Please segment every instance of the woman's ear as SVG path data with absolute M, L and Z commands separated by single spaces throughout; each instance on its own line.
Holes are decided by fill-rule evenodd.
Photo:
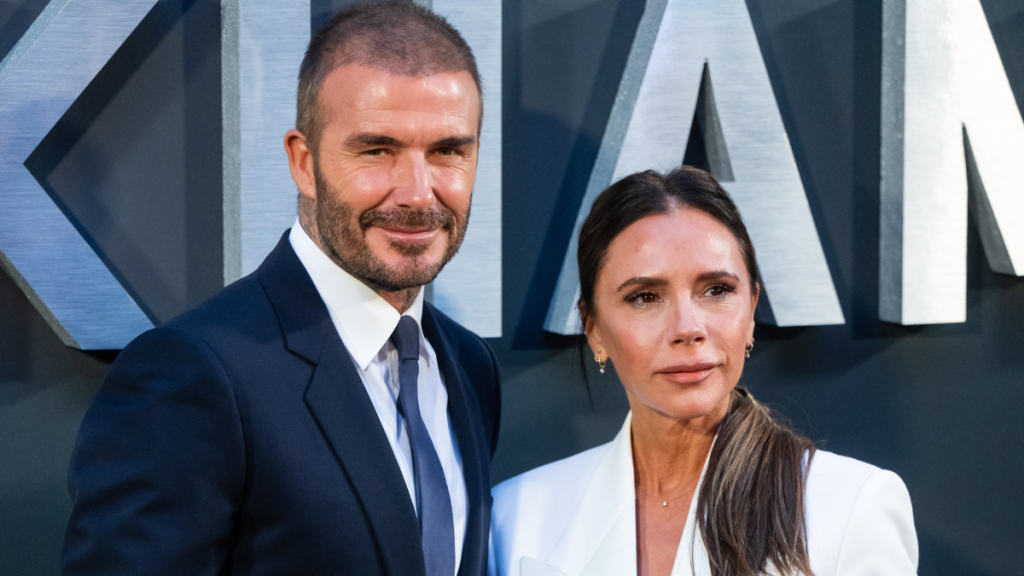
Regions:
M 760 283 L 755 284 L 755 289 L 752 295 L 752 300 L 751 313 L 747 337 L 748 341 L 753 341 L 753 335 L 756 324 L 755 320 L 756 310 L 761 290 Z
M 580 313 L 583 324 L 584 332 L 589 346 L 595 355 L 595 359 L 599 361 L 603 361 L 607 360 L 607 352 L 603 343 L 601 332 L 595 321 L 594 315 L 586 310 L 585 305 L 581 302 L 579 305 Z

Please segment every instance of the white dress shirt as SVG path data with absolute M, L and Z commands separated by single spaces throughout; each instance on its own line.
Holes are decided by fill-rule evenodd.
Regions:
M 371 289 L 339 267 L 324 254 L 296 221 L 291 229 L 289 240 L 296 254 L 310 276 L 326 307 L 344 345 L 348 351 L 379 418 L 406 483 L 411 499 L 418 514 L 412 456 L 407 425 L 397 409 L 397 399 L 399 391 L 398 356 L 390 338 L 402 315 Z M 467 523 L 467 496 L 460 453 L 447 410 L 448 396 L 433 348 L 422 333 L 423 290 L 421 290 L 413 304 L 404 314 L 413 318 L 419 327 L 420 347 L 418 386 L 418 399 L 422 416 L 444 472 L 452 504 L 455 538 L 455 573 L 459 568 Z

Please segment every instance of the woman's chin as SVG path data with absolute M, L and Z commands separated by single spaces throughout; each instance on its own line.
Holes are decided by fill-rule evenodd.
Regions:
M 654 402 L 644 402 L 647 408 L 663 417 L 675 420 L 692 420 L 710 417 L 722 418 L 727 410 L 730 389 L 723 394 L 716 390 L 693 390 L 686 393 L 673 395 Z

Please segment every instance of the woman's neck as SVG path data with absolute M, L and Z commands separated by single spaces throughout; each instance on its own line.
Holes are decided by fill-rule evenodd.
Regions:
M 631 422 L 631 428 L 635 483 L 639 490 L 654 498 L 666 499 L 681 497 L 683 492 L 692 493 L 699 478 L 719 425 L 729 404 L 725 404 L 722 409 L 718 409 L 704 417 L 686 420 L 677 420 L 658 413 L 645 406 L 634 406 Z

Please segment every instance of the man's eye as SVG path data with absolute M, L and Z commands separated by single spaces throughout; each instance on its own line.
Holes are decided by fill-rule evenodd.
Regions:
M 372 149 L 364 151 L 364 155 L 377 156 L 383 155 L 387 153 L 387 149 L 381 148 L 376 149 Z
M 437 149 L 437 154 L 443 156 L 451 156 L 456 154 L 457 150 L 455 148 L 447 147 Z

